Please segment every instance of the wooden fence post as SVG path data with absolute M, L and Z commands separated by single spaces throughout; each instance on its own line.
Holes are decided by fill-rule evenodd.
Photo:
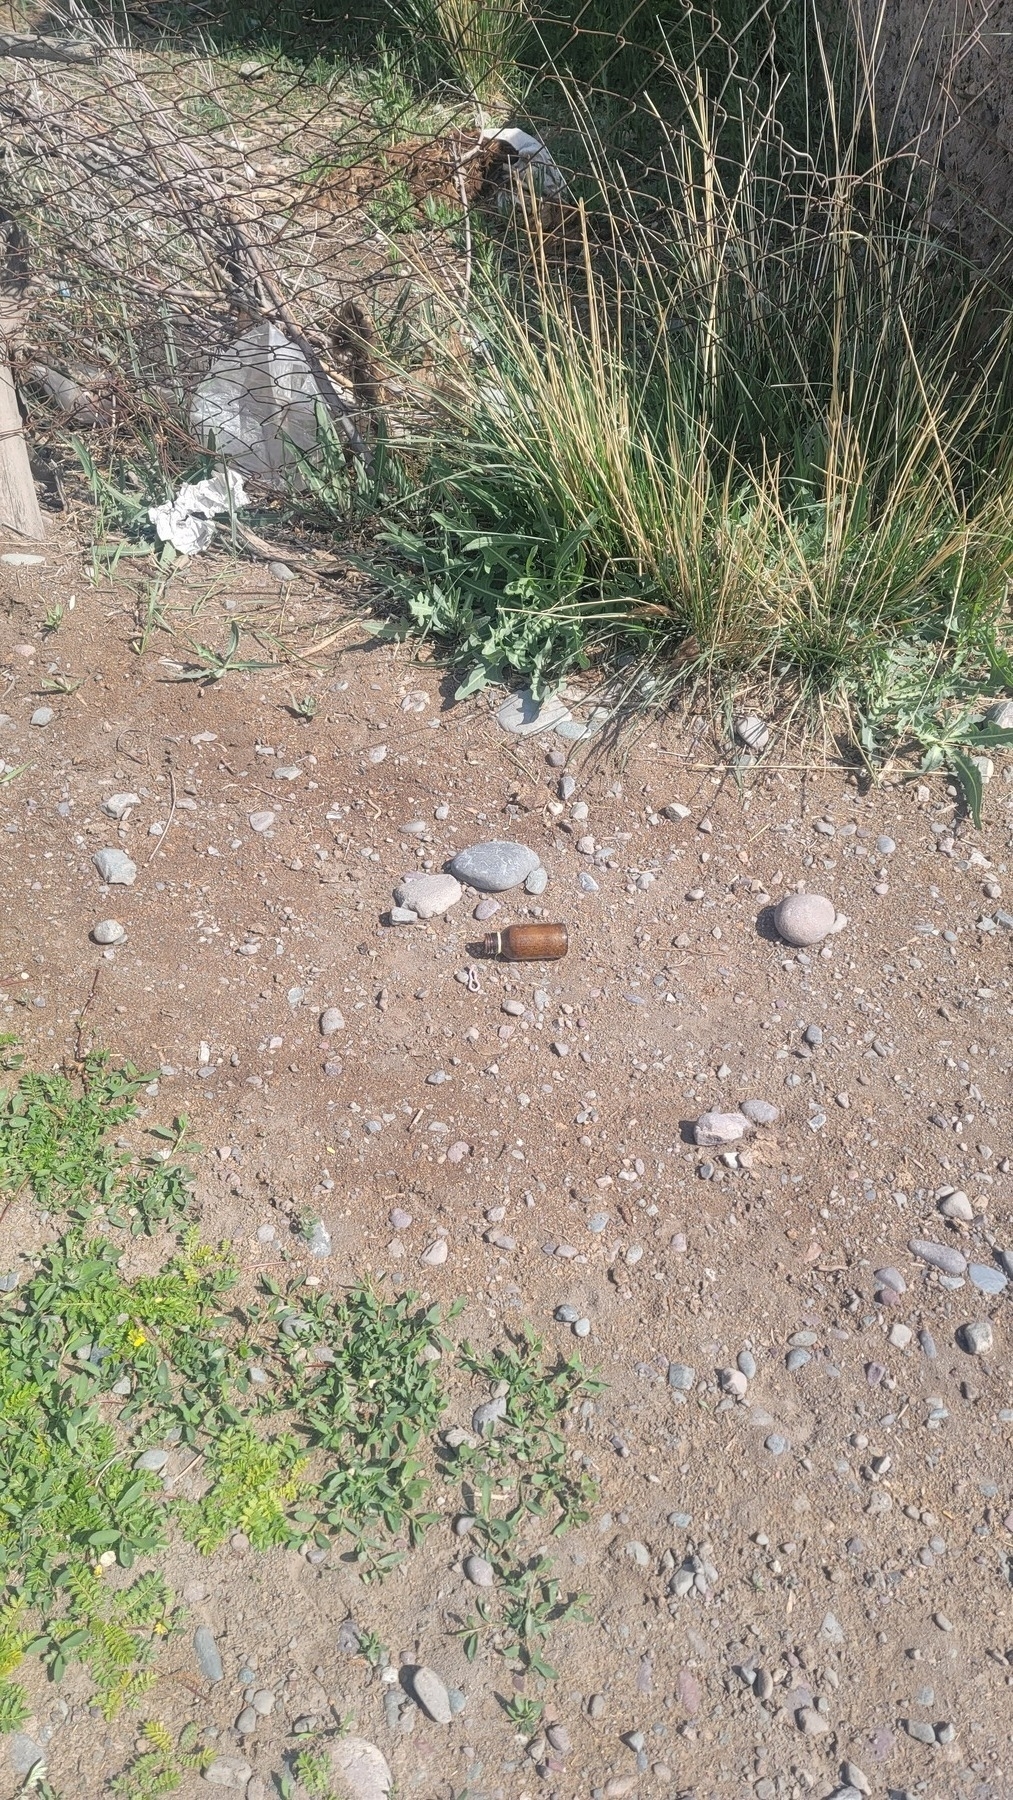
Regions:
M 29 456 L 17 399 L 10 353 L 13 340 L 27 318 L 28 266 L 23 236 L 12 217 L 0 209 L 0 527 L 32 540 L 44 539 L 45 527 L 29 462 Z

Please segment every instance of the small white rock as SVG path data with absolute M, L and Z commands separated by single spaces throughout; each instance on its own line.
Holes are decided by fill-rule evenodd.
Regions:
M 329 1037 L 345 1029 L 345 1020 L 339 1008 L 335 1006 L 330 1006 L 321 1013 L 319 1023 L 321 1034 L 325 1037 Z
M 262 810 L 251 813 L 248 817 L 248 821 L 252 830 L 259 833 L 265 832 L 273 826 L 276 816 L 274 812 L 269 810 Z
M 411 910 L 418 918 L 429 919 L 442 915 L 462 898 L 463 886 L 451 875 L 439 873 L 435 874 L 424 874 L 406 879 L 394 889 L 394 897 L 397 907 Z
M 108 919 L 99 922 L 93 927 L 91 935 L 95 942 L 102 945 L 113 945 L 124 941 L 127 935 L 125 927 L 118 920 Z
M 118 847 L 108 847 L 100 850 L 92 857 L 92 861 L 102 880 L 108 884 L 132 886 L 136 880 L 137 870 L 136 864 Z
M 806 947 L 818 943 L 835 929 L 837 915 L 831 901 L 819 894 L 797 893 L 785 896 L 777 905 L 774 912 L 774 924 L 778 933 L 785 942 L 795 947 Z
M 116 793 L 109 796 L 103 803 L 102 810 L 119 822 L 130 810 L 141 804 L 140 796 L 134 793 Z
M 423 1252 L 420 1259 L 422 1263 L 431 1266 L 439 1266 L 446 1263 L 449 1251 L 448 1244 L 446 1238 L 438 1238 Z
M 55 715 L 52 708 L 43 706 L 36 709 L 31 716 L 30 725 L 37 728 L 44 728 L 51 723 Z

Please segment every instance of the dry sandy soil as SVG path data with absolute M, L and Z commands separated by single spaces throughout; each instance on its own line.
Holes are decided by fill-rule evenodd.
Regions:
M 399 1795 L 431 1800 L 693 1795 L 699 1800 L 831 1795 L 849 1758 L 877 1796 L 1008 1800 L 1013 1791 L 1011 1576 L 1013 1391 L 1007 1300 L 941 1281 L 908 1250 L 911 1238 L 934 1238 L 989 1266 L 1012 1243 L 1010 932 L 980 928 L 1013 895 L 1013 789 L 1001 767 L 988 790 L 983 833 L 962 822 L 941 777 L 871 787 L 774 744 L 758 767 L 729 774 L 730 752 L 699 719 L 666 715 L 618 746 L 597 739 L 569 755 L 577 791 L 560 807 L 557 736 L 507 737 L 485 700 L 455 706 L 438 665 L 349 627 L 313 681 L 300 665 L 236 674 L 205 690 L 172 679 L 180 644 L 158 632 L 135 654 L 130 583 L 96 586 L 68 529 L 34 571 L 0 565 L 1 759 L 28 769 L 2 790 L 4 1020 L 37 1068 L 71 1062 L 81 1037 L 159 1072 L 146 1121 L 187 1113 L 199 1142 L 198 1210 L 205 1235 L 231 1238 L 247 1280 L 299 1257 L 290 1218 L 318 1212 L 333 1234 L 328 1285 L 370 1275 L 385 1288 L 467 1301 L 459 1333 L 491 1347 L 528 1322 L 562 1355 L 579 1347 L 554 1309 L 572 1303 L 592 1326 L 581 1350 L 606 1390 L 571 1423 L 574 1456 L 601 1484 L 591 1521 L 551 1546 L 563 1592 L 588 1592 L 588 1620 L 557 1631 L 545 1715 L 567 1727 L 567 1754 L 515 1731 L 503 1714 L 510 1678 L 491 1652 L 467 1664 L 456 1628 L 474 1606 L 448 1519 L 385 1583 L 366 1586 L 340 1549 L 316 1566 L 297 1553 L 172 1551 L 171 1580 L 219 1640 L 226 1679 L 203 1682 L 187 1634 L 170 1649 L 149 1711 L 217 1729 L 221 1751 L 245 1755 L 270 1794 L 297 1716 L 350 1714 L 391 1763 Z M 476 956 L 475 894 L 432 924 L 393 928 L 385 921 L 398 877 L 478 840 L 508 835 L 537 849 L 550 876 L 542 901 L 506 894 L 496 924 L 543 910 L 571 930 L 565 962 L 508 967 Z M 130 1755 L 135 1723 L 91 1717 L 86 1684 L 67 1677 L 60 1702 L 40 1678 L 30 1731 L 50 1733 L 49 1778 L 61 1797 L 97 1795 Z M 377 1676 L 338 1640 L 350 1615 L 408 1663 L 426 1662 L 468 1697 L 453 1725 L 389 1729 Z M 268 573 L 209 555 L 176 579 L 174 603 L 202 605 L 189 635 L 223 643 L 229 616 L 278 600 Z M 828 894 L 850 923 L 821 950 L 793 954 L 765 926 L 767 901 L 799 883 Z M 686 1122 L 749 1097 L 770 1099 L 782 1112 L 733 1168 L 693 1147 Z M 279 1704 L 251 1742 L 235 1737 L 239 1667 L 251 1657 Z M 3 1219 L 3 1266 L 31 1256 L 54 1228 L 22 1200 Z M 103 889 L 90 858 L 118 844 L 139 864 L 134 887 Z M 743 1403 L 722 1393 L 719 1377 L 746 1350 L 756 1363 Z M 458 1374 L 446 1423 L 466 1425 L 484 1390 Z M 936 1211 L 945 1185 L 970 1196 L 974 1222 L 950 1225 Z M 296 582 L 285 617 L 293 630 L 320 610 L 310 583 Z M 128 927 L 126 943 L 104 954 L 88 934 L 109 915 Z M 895 1305 L 878 1304 L 875 1271 L 892 1264 L 907 1283 Z M 965 1354 L 960 1327 L 992 1320 L 992 1354 Z M 125 789 L 141 801 L 119 830 L 100 806 Z M 689 1594 L 671 1593 L 672 1577 L 696 1554 L 700 1579 Z M 318 1015 L 334 1004 L 346 1029 L 324 1043 Z M 311 724 L 287 710 L 310 687 L 320 702 Z M 450 1251 L 440 1268 L 419 1260 L 442 1231 Z M 58 631 L 43 633 L 45 612 L 75 595 Z M 697 1372 L 688 1394 L 668 1379 L 676 1362 Z M 71 694 L 42 692 L 60 672 L 81 681 Z M 156 1249 L 132 1243 L 131 1267 L 150 1266 Z M 436 1504 L 452 1512 L 456 1490 L 436 1479 Z M 810 1360 L 785 1366 L 799 1331 Z M 275 826 L 258 834 L 248 816 L 267 809 Z M 388 1215 L 400 1206 L 414 1222 L 395 1234 Z M 20 1791 L 5 1757 L 0 1794 Z M 907 1725 L 948 1728 L 921 1743 Z M 577 850 L 587 832 L 608 856 Z M 183 1796 L 213 1791 L 194 1775 Z

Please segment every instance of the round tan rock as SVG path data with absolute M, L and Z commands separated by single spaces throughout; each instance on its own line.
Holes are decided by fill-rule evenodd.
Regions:
M 774 912 L 774 925 L 780 937 L 792 947 L 808 947 L 821 942 L 833 929 L 837 913 L 831 901 L 819 894 L 797 893 L 785 896 L 777 905 Z

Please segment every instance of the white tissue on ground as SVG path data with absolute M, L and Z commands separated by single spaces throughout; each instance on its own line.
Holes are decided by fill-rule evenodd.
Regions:
M 171 501 L 148 509 L 148 514 L 160 539 L 169 542 L 180 554 L 195 555 L 207 549 L 212 541 L 215 529 L 214 519 L 217 514 L 236 511 L 249 504 L 241 475 L 231 469 L 219 472 L 197 483 L 184 483 Z

